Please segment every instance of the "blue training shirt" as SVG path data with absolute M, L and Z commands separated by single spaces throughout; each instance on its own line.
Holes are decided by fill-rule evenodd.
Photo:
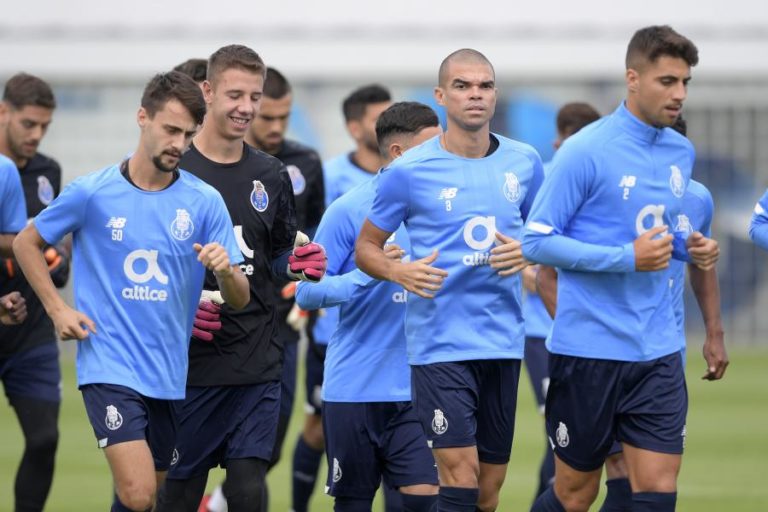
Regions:
M 622 103 L 616 111 L 584 128 L 567 140 L 555 155 L 552 169 L 535 200 L 523 237 L 523 252 L 530 261 L 558 267 L 558 296 L 556 318 L 546 347 L 553 353 L 580 357 L 630 361 L 651 360 L 680 350 L 667 270 L 654 272 L 636 272 L 633 241 L 640 235 L 655 226 L 665 225 L 674 228 L 695 159 L 694 148 L 686 138 L 669 128 L 657 128 L 640 121 Z M 684 241 L 676 237 L 674 258 L 685 258 Z
M 298 283 L 296 298 L 301 308 L 310 309 L 339 305 L 339 324 L 330 339 L 326 356 L 322 397 L 324 401 L 341 402 L 381 402 L 410 400 L 410 372 L 406 350 L 404 326 L 406 291 L 399 285 L 389 282 L 375 280 L 358 269 L 354 262 L 355 243 L 375 196 L 378 178 L 374 178 L 343 195 L 326 210 L 318 229 L 315 240 L 327 248 L 328 266 L 326 277 L 318 283 Z M 409 255 L 410 246 L 405 228 L 401 225 L 388 242 L 397 244 Z
M 78 343 L 77 366 L 78 384 L 104 383 L 126 386 L 145 396 L 162 399 L 184 399 L 188 362 L 187 350 L 194 316 L 202 289 L 205 270 L 193 248 L 193 243 L 219 242 L 227 251 L 232 264 L 241 263 L 242 257 L 234 238 L 232 223 L 222 198 L 216 190 L 185 171 L 167 189 L 151 192 L 138 189 L 123 176 L 118 165 L 75 179 L 33 222 L 44 240 L 52 245 L 69 232 L 73 232 L 73 265 L 76 308 L 95 321 L 97 333 Z
M 499 143 L 498 148 L 490 155 L 475 159 L 458 156 L 443 149 L 437 136 L 407 152 L 382 171 L 375 200 L 369 216 L 371 222 L 386 232 L 394 232 L 404 222 L 410 237 L 413 260 L 429 256 L 436 248 L 439 254 L 433 266 L 445 269 L 449 274 L 433 299 L 425 299 L 413 294 L 408 296 L 406 322 L 409 363 L 415 365 L 466 360 L 523 358 L 524 332 L 521 298 L 522 290 L 520 275 L 502 277 L 487 264 L 497 231 L 516 239 L 520 238 L 524 220 L 543 178 L 540 156 L 532 147 L 494 134 Z
M 688 236 L 697 230 L 707 237 L 711 237 L 711 226 L 714 208 L 712 197 L 708 189 L 703 184 L 691 179 L 683 199 L 683 209 L 674 222 L 673 228 L 682 238 L 687 240 Z M 670 263 L 670 285 L 674 312 L 682 348 L 685 348 L 685 316 L 684 303 L 685 263 L 681 261 L 672 259 Z
M 364 170 L 352 162 L 351 153 L 345 153 L 323 163 L 323 173 L 325 192 L 325 204 L 326 208 L 337 199 L 353 188 L 369 181 L 377 174 Z M 337 307 L 324 308 L 323 314 L 317 318 L 313 330 L 314 342 L 327 345 L 339 322 L 339 312 Z
M 749 228 L 749 236 L 757 246 L 768 251 L 768 190 L 767 190 L 755 205 Z
M 26 211 L 26 205 L 20 175 L 13 161 L 0 154 L 0 234 L 14 234 L 19 232 L 25 227 L 27 222 Z
M 523 313 L 526 337 L 541 338 L 546 338 L 551 330 L 552 324 L 552 320 L 539 294 L 524 289 L 523 308 Z M 551 168 L 551 160 L 543 164 L 544 177 L 547 176 Z

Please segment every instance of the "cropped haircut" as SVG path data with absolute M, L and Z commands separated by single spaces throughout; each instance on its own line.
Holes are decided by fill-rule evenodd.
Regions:
M 572 102 L 561 107 L 557 114 L 556 123 L 558 134 L 566 137 L 575 134 L 585 126 L 597 120 L 601 117 L 598 111 L 589 104 L 581 102 Z
M 202 124 L 206 111 L 206 105 L 200 87 L 191 77 L 178 71 L 157 74 L 149 81 L 144 90 L 141 101 L 141 105 L 152 119 L 157 112 L 164 108 L 167 102 L 174 99 L 180 102 L 187 110 L 198 125 Z
M 52 110 L 56 108 L 56 101 L 52 89 L 48 83 L 36 76 L 21 72 L 13 76 L 6 82 L 2 100 L 17 110 L 27 106 L 36 106 L 46 108 Z
M 222 47 L 212 54 L 208 60 L 207 79 L 210 82 L 214 82 L 218 75 L 229 69 L 238 69 L 260 75 L 264 78 L 266 71 L 266 66 L 260 56 L 252 49 L 243 45 L 237 45 L 235 44 Z
M 364 117 L 367 106 L 373 104 L 387 102 L 391 101 L 391 95 L 389 91 L 381 85 L 375 84 L 371 84 L 359 88 L 354 91 L 343 101 L 342 108 L 344 117 L 347 122 L 360 120 Z
M 398 102 L 387 108 L 378 118 L 376 124 L 376 134 L 380 154 L 384 157 L 388 158 L 388 148 L 392 138 L 398 135 L 406 135 L 411 136 L 416 134 L 424 128 L 438 126 L 439 120 L 435 112 L 428 106 L 418 102 Z
M 626 68 L 638 69 L 645 63 L 653 63 L 663 56 L 683 59 L 691 67 L 697 66 L 699 60 L 697 47 L 687 38 L 683 36 L 667 25 L 661 26 L 651 26 L 640 29 L 633 36 L 628 46 L 626 57 Z
M 283 74 L 274 68 L 268 67 L 266 73 L 266 78 L 265 78 L 263 94 L 267 97 L 273 99 L 280 99 L 284 97 L 292 91 L 290 84 Z
M 191 58 L 173 68 L 173 70 L 183 73 L 192 78 L 195 82 L 199 83 L 205 81 L 207 76 L 207 70 L 208 62 L 206 59 L 198 58 Z
M 477 63 L 487 65 L 490 69 L 495 81 L 495 70 L 489 59 L 483 54 L 476 50 L 468 48 L 464 48 L 455 51 L 448 55 L 441 63 L 438 73 L 438 84 L 441 86 L 445 86 L 448 78 L 448 71 L 450 64 L 454 62 Z

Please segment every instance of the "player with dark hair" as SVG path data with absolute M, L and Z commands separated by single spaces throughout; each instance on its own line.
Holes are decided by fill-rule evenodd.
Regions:
M 306 412 L 304 426 L 294 448 L 292 478 L 292 511 L 297 512 L 306 512 L 316 481 L 319 467 L 324 451 L 324 441 L 321 415 L 322 405 L 321 394 L 325 353 L 327 344 L 338 323 L 338 308 L 326 308 L 312 313 L 309 325 L 309 343 L 305 361 Z M 373 178 L 381 167 L 382 158 L 378 149 L 375 128 L 378 116 L 391 105 L 391 93 L 381 85 L 373 84 L 358 88 L 343 100 L 342 107 L 346 127 L 356 146 L 354 151 L 337 156 L 323 164 L 326 207 L 349 190 Z
M 665 25 L 639 29 L 630 42 L 627 54 L 627 99 L 616 111 L 573 135 L 557 152 L 552 170 L 535 200 L 523 237 L 523 253 L 531 261 L 558 268 L 557 308 L 552 332 L 548 340 L 550 381 L 546 404 L 547 429 L 555 454 L 555 483 L 535 501 L 532 511 L 586 511 L 597 496 L 602 466 L 615 440 L 621 441 L 630 477 L 633 511 L 670 511 L 675 509 L 677 476 L 681 462 L 687 402 L 680 338 L 674 313 L 667 269 L 671 258 L 692 262 L 707 272 L 714 267 L 719 251 L 717 243 L 696 230 L 685 237 L 668 229 L 677 225 L 694 160 L 694 148 L 686 138 L 669 128 L 676 122 L 687 94 L 691 66 L 698 64 L 698 52 L 692 42 Z M 707 355 L 709 365 L 718 363 Z
M 409 291 L 405 323 L 414 407 L 432 448 L 440 478 L 438 511 L 495 511 L 511 452 L 519 374 L 524 345 L 520 270 L 527 266 L 517 238 L 543 176 L 541 160 L 533 147 L 490 133 L 490 122 L 495 110 L 497 93 L 494 70 L 488 59 L 476 50 L 461 49 L 448 56 L 441 65 L 435 95 L 438 103 L 446 108 L 447 131 L 406 153 L 382 171 L 373 205 L 356 244 L 357 266 L 369 275 L 400 284 Z M 404 222 L 410 237 L 413 261 L 398 264 L 387 257 L 383 249 L 387 239 Z
M 370 511 L 373 499 L 382 477 L 386 486 L 400 490 L 401 503 L 398 510 L 429 512 L 436 501 L 437 476 L 426 439 L 410 402 L 410 371 L 408 367 L 403 326 L 406 296 L 405 291 L 394 283 L 375 281 L 354 266 L 354 247 L 357 236 L 375 196 L 378 177 L 354 188 L 331 205 L 320 223 L 317 240 L 331 248 L 327 278 L 319 284 L 299 283 L 296 301 L 307 310 L 339 305 L 340 313 L 339 325 L 329 341 L 323 390 L 323 420 L 328 464 L 327 493 L 335 497 L 335 511 Z M 379 116 L 376 126 L 379 148 L 385 165 L 406 151 L 441 132 L 437 115 L 428 107 L 419 103 L 405 102 L 392 105 Z M 405 229 L 401 226 L 389 241 L 386 252 L 398 262 L 410 249 Z
M 206 292 L 202 298 L 189 350 L 189 372 L 186 397 L 180 409 L 180 426 L 175 459 L 158 502 L 158 511 L 197 511 L 204 492 L 209 470 L 219 464 L 228 471 L 223 490 L 231 512 L 261 510 L 265 476 L 275 442 L 279 417 L 282 347 L 276 335 L 278 323 L 273 275 L 289 280 L 319 280 L 324 273 L 325 255 L 322 247 L 297 236 L 293 191 L 288 173 L 280 161 L 247 145 L 244 141 L 260 105 L 266 67 L 256 52 L 242 45 L 228 45 L 214 52 L 208 60 L 208 75 L 202 89 L 208 109 L 203 127 L 182 159 L 182 166 L 221 192 L 234 224 L 235 237 L 245 260 L 241 267 L 249 282 L 250 298 L 245 309 L 235 311 L 216 297 L 217 285 L 210 275 L 206 276 Z
M 16 289 L 26 298 L 28 318 L 24 324 L 0 327 L 0 372 L 9 400 L 19 420 L 25 440 L 25 448 L 15 481 L 15 501 L 17 510 L 43 510 L 52 481 L 58 438 L 58 419 L 61 399 L 59 353 L 53 324 L 13 258 L 0 259 L 0 296 Z M 56 161 L 37 151 L 51 122 L 56 103 L 53 92 L 48 83 L 33 75 L 19 73 L 10 78 L 6 84 L 0 109 L 0 153 L 14 161 L 20 175 L 26 207 L 24 219 L 33 217 L 45 208 L 59 193 L 61 184 L 61 169 Z M 61 243 L 46 247 L 44 252 L 54 284 L 60 288 L 66 285 L 69 274 L 69 257 L 71 245 L 68 239 Z
M 180 159 L 206 113 L 200 88 L 186 75 L 173 72 L 157 75 L 146 85 L 137 118 L 141 133 L 137 149 L 128 160 L 75 180 L 19 234 L 13 244 L 17 261 L 52 320 L 59 338 L 78 340 L 77 373 L 90 423 L 110 465 L 116 493 L 111 511 L 144 511 L 153 507 L 157 491 L 172 460 L 177 426 L 175 402 L 184 397 L 187 368 L 187 348 L 206 268 L 215 274 L 223 296 L 234 308 L 242 308 L 248 300 L 247 281 L 236 264 L 240 257 L 222 196 L 200 180 L 178 168 Z M 58 241 L 67 233 L 73 232 L 76 310 L 68 306 L 57 292 L 40 248 Z
M 186 61 L 174 67 L 173 70 L 186 74 L 191 78 L 200 86 L 206 80 L 208 63 L 207 59 L 197 58 L 191 58 Z
M 531 265 L 522 271 L 524 291 L 523 313 L 526 336 L 524 361 L 539 409 L 540 414 L 544 415 L 546 391 L 549 383 L 547 361 L 549 356 L 545 346 L 545 340 L 551 329 L 552 321 L 536 289 L 536 277 L 540 269 L 540 265 Z M 600 115 L 590 104 L 573 102 L 563 105 L 558 111 L 556 118 L 557 137 L 553 144 L 556 151 L 565 140 L 585 126 L 599 119 Z M 547 440 L 543 458 L 539 470 L 539 478 L 536 496 L 544 492 L 552 482 L 554 475 L 554 460 L 552 451 Z M 543 174 L 547 174 L 552 162 L 545 162 Z

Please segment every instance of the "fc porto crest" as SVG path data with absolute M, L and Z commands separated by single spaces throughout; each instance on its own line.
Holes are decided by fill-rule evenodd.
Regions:
M 671 174 L 669 182 L 671 190 L 674 196 L 678 198 L 682 197 L 685 191 L 685 185 L 682 173 L 680 169 L 675 165 L 670 165 Z
M 440 435 L 444 434 L 448 428 L 448 421 L 441 409 L 435 409 L 434 412 L 434 416 L 432 422 L 432 429 L 435 434 Z
M 676 225 L 674 229 L 676 232 L 681 233 L 686 237 L 693 233 L 694 230 L 689 218 L 684 214 L 679 214 L 677 217 L 677 221 Z
M 172 453 L 172 458 L 170 464 L 171 466 L 175 466 L 178 462 L 179 458 L 179 454 L 177 449 L 175 447 Z
M 556 431 L 556 440 L 558 445 L 563 448 L 568 447 L 570 438 L 569 440 L 568 428 L 563 422 L 559 422 L 559 425 Z
M 120 428 L 123 423 L 123 418 L 114 405 L 110 405 L 106 407 L 106 411 L 105 424 L 109 430 L 116 430 Z
M 301 194 L 305 191 L 306 187 L 306 180 L 299 167 L 292 165 L 288 165 L 286 168 L 290 177 L 294 194 L 297 196 Z
M 47 206 L 54 198 L 54 190 L 52 185 L 48 179 L 44 176 L 38 176 L 37 179 L 38 187 L 37 192 L 38 198 L 42 204 Z
M 184 209 L 176 209 L 176 217 L 171 224 L 171 233 L 174 238 L 180 241 L 186 240 L 191 236 L 194 231 L 194 226 L 190 214 Z
M 505 175 L 505 182 L 503 186 L 503 191 L 504 195 L 508 201 L 512 202 L 516 202 L 520 199 L 521 193 L 521 188 L 519 180 L 514 172 L 506 172 Z
M 268 208 L 269 202 L 269 197 L 264 185 L 260 180 L 253 180 L 253 188 L 250 195 L 250 201 L 253 207 L 259 212 L 264 212 Z

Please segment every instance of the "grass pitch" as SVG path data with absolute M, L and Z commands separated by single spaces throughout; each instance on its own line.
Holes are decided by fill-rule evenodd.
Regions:
M 678 510 L 682 512 L 754 512 L 768 510 L 768 488 L 763 481 L 768 465 L 768 388 L 765 377 L 768 366 L 768 347 L 730 349 L 731 364 L 724 381 L 713 383 L 699 380 L 705 366 L 696 346 L 701 340 L 691 339 L 689 343 L 688 380 L 690 403 L 687 428 L 688 438 L 679 485 Z M 72 344 L 68 342 L 62 355 L 64 400 L 60 420 L 61 437 L 53 486 L 46 510 L 57 512 L 104 511 L 109 509 L 111 497 L 111 481 L 106 461 L 96 444 L 75 381 Z M 523 375 L 520 388 L 516 432 L 510 469 L 503 489 L 499 511 L 527 511 L 533 495 L 539 460 L 545 447 L 542 419 L 536 412 L 527 375 Z M 0 409 L 0 511 L 13 511 L 13 480 L 22 449 L 23 439 L 13 411 L 5 403 Z M 294 444 L 303 420 L 303 386 L 299 385 L 293 418 L 280 464 L 269 474 L 271 512 L 290 511 L 290 463 Z M 311 507 L 314 512 L 332 511 L 332 500 L 322 493 L 325 475 L 323 466 Z M 218 470 L 210 472 L 209 489 L 221 480 L 223 473 Z

